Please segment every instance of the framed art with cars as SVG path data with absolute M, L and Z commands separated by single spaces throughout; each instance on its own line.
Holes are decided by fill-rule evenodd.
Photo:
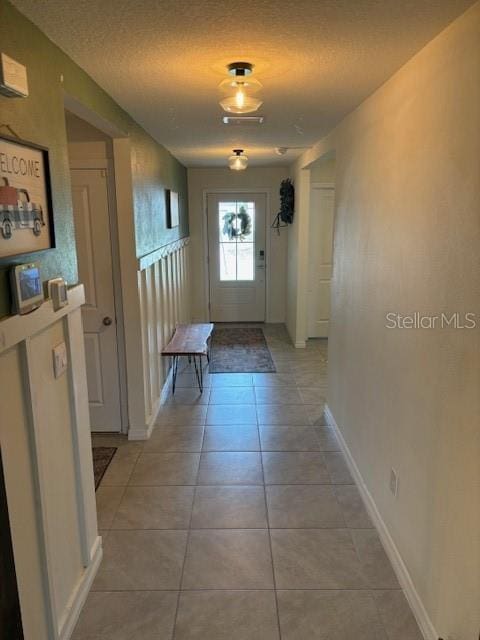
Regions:
M 48 149 L 35 144 L 14 138 L 0 136 L 0 258 L 35 252 L 55 247 Z

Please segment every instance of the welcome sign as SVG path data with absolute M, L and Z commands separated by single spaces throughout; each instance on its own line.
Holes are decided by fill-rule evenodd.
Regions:
M 46 149 L 23 141 L 0 137 L 0 258 L 43 250 L 54 246 L 48 153 Z

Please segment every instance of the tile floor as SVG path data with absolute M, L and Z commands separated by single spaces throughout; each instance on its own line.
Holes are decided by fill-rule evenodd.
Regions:
M 73 640 L 405 640 L 421 640 L 420 633 L 347 468 L 333 431 L 322 423 L 327 367 L 326 340 L 311 341 L 306 350 L 294 350 L 282 325 L 266 326 L 265 332 L 278 374 L 205 374 L 205 391 L 200 397 L 191 371 L 184 367 L 179 375 L 177 393 L 165 403 L 150 441 L 143 443 L 128 442 L 122 437 L 97 436 L 98 442 L 118 444 L 118 449 L 97 493 L 99 524 L 104 540 L 104 560 L 73 636 Z

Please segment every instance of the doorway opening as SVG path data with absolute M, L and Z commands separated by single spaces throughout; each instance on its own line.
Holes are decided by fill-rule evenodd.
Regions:
M 125 349 L 122 306 L 122 296 L 115 189 L 115 169 L 112 137 L 66 108 L 65 114 L 71 181 L 79 280 L 85 287 L 85 304 L 82 309 L 91 431 L 96 432 L 126 433 L 127 425 Z
M 207 245 L 208 300 L 209 318 L 211 322 L 265 322 L 267 283 L 266 225 L 267 197 L 265 193 L 233 192 L 207 193 Z
M 333 264 L 334 219 L 335 205 L 335 156 L 328 154 L 318 160 L 310 166 L 309 231 L 308 249 L 307 316 L 307 339 L 328 338 L 330 325 L 330 311 L 331 283 Z

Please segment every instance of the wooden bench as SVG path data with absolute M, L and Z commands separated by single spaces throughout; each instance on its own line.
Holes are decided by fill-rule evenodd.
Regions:
M 173 358 L 172 367 L 173 395 L 175 392 L 178 364 L 178 358 L 181 356 L 187 356 L 190 363 L 193 357 L 196 376 L 200 392 L 203 393 L 203 377 L 202 356 L 206 356 L 209 363 L 209 342 L 214 326 L 212 323 L 198 324 L 182 324 L 177 326 L 174 334 L 171 340 L 162 351 L 161 356 L 169 356 Z M 197 367 L 197 357 L 199 362 Z

